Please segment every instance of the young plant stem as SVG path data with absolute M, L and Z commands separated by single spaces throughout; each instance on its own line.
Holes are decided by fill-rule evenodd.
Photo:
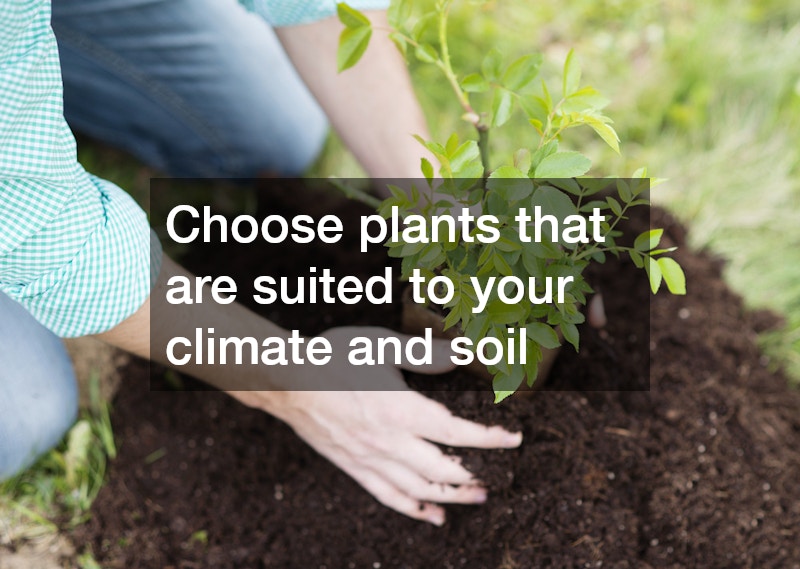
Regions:
M 479 139 L 478 140 L 478 147 L 482 164 L 485 172 L 489 172 L 490 168 L 489 159 L 489 131 L 485 124 L 479 123 L 475 125 L 478 132 Z
M 441 51 L 441 59 L 436 65 L 442 70 L 464 111 L 466 119 L 474 126 L 478 133 L 478 145 L 482 164 L 485 172 L 489 171 L 490 167 L 489 163 L 488 128 L 482 121 L 471 105 L 467 93 L 461 88 L 457 76 L 452 67 L 449 51 L 447 35 L 447 25 L 451 3 L 447 0 L 442 4 L 439 14 L 439 21 L 438 32 Z
M 542 148 L 546 144 L 555 139 L 559 136 L 563 129 L 563 127 L 558 130 L 554 133 L 549 132 L 553 129 L 552 121 L 561 106 L 565 101 L 563 97 L 553 108 L 547 117 L 547 122 L 545 126 L 537 148 L 538 149 Z

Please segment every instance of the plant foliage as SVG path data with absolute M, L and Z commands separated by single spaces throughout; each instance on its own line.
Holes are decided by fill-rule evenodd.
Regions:
M 589 127 L 616 152 L 620 152 L 619 139 L 610 119 L 602 111 L 608 101 L 593 87 L 581 84 L 581 66 L 571 50 L 563 65 L 560 84 L 555 88 L 540 77 L 542 54 L 529 54 L 509 61 L 496 49 L 490 50 L 476 68 L 460 74 L 453 68 L 448 47 L 447 23 L 453 0 L 437 0 L 415 19 L 411 0 L 399 0 L 390 8 L 391 38 L 406 58 L 412 57 L 438 68 L 451 88 L 464 119 L 474 127 L 475 137 L 463 141 L 454 133 L 444 143 L 416 138 L 438 160 L 438 169 L 424 157 L 420 167 L 428 187 L 411 186 L 410 191 L 391 186 L 392 194 L 377 209 L 387 219 L 395 206 L 403 217 L 415 213 L 429 218 L 450 213 L 454 207 L 468 207 L 497 217 L 501 238 L 492 244 L 463 239 L 459 233 L 453 241 L 427 243 L 387 242 L 390 256 L 402 259 L 402 276 L 407 279 L 416 268 L 428 279 L 441 274 L 453 282 L 455 294 L 446 305 L 445 327 L 456 327 L 476 345 L 480 339 L 490 335 L 506 346 L 508 327 L 527 330 L 526 363 L 511 364 L 506 357 L 490 368 L 497 403 L 514 392 L 525 382 L 531 386 L 536 379 L 543 348 L 556 348 L 563 338 L 577 350 L 580 342 L 578 327 L 585 319 L 581 309 L 592 289 L 582 276 L 590 262 L 604 262 L 607 254 L 627 254 L 637 267 L 646 271 L 654 294 L 664 282 L 672 294 L 685 294 L 685 277 L 677 261 L 664 255 L 675 248 L 658 248 L 664 231 L 655 228 L 638 236 L 631 248 L 617 244 L 618 226 L 632 207 L 649 207 L 650 180 L 645 169 L 638 170 L 629 179 L 601 180 L 584 177 L 592 166 L 590 159 L 576 151 L 561 148 L 562 133 L 571 128 Z M 605 242 L 577 243 L 521 240 L 513 217 L 523 208 L 529 215 L 536 208 L 561 220 L 599 208 L 605 217 L 601 227 Z M 479 301 L 470 277 L 477 276 L 483 286 L 491 277 L 513 276 L 527 282 L 529 277 L 574 277 L 562 304 L 504 304 L 495 290 L 484 311 L 473 312 Z M 367 47 L 373 30 L 368 18 L 345 4 L 339 4 L 339 17 L 345 27 L 340 38 L 338 58 L 340 72 L 356 64 Z M 532 129 L 529 142 L 492 170 L 489 163 L 489 134 L 510 121 L 519 109 Z M 486 104 L 481 109 L 474 101 L 478 99 Z

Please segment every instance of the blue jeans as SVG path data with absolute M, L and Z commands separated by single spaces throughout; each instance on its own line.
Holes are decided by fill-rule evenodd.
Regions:
M 58 40 L 64 84 L 65 115 L 72 128 L 131 152 L 147 164 L 179 177 L 248 177 L 264 174 L 297 175 L 307 168 L 320 150 L 327 132 L 327 119 L 298 76 L 272 30 L 260 17 L 248 12 L 234 0 L 52 0 L 52 25 Z
M 60 339 L 40 324 L 18 303 L 0 292 L 0 480 L 9 477 L 32 463 L 38 456 L 56 444 L 75 420 L 78 408 L 77 387 L 70 360 Z

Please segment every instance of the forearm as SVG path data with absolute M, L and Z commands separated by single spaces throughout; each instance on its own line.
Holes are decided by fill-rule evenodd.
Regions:
M 327 114 L 334 128 L 372 178 L 404 178 L 421 177 L 419 166 L 421 157 L 432 159 L 428 152 L 413 138 L 414 134 L 429 138 L 424 116 L 414 93 L 405 63 L 395 46 L 388 37 L 386 15 L 383 11 L 366 12 L 376 28 L 369 47 L 360 62 L 354 67 L 342 73 L 337 73 L 336 54 L 341 25 L 335 18 L 300 26 L 278 28 L 278 35 L 298 71 Z
M 192 357 L 186 364 L 179 367 L 174 366 L 168 361 L 162 348 L 173 338 L 179 336 L 194 337 L 191 333 L 197 328 L 214 328 L 216 337 L 237 337 L 252 336 L 256 338 L 273 337 L 288 338 L 290 333 L 268 320 L 259 316 L 237 303 L 223 305 L 212 301 L 206 291 L 204 304 L 173 305 L 166 301 L 167 283 L 172 276 L 188 276 L 194 283 L 194 276 L 165 256 L 157 283 L 144 305 L 131 316 L 112 329 L 97 336 L 103 341 L 144 358 L 164 364 L 224 390 L 238 390 L 251 389 L 268 390 L 277 388 L 277 378 L 263 365 L 227 365 L 197 364 Z

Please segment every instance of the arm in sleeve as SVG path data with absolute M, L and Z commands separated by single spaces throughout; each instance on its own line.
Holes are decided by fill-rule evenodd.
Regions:
M 11 3 L 4 16 L 0 44 L 0 231 L 0 290 L 23 305 L 36 319 L 60 336 L 79 336 L 107 331 L 136 311 L 146 301 L 160 265 L 161 249 L 150 229 L 146 216 L 130 196 L 112 184 L 88 174 L 77 162 L 75 140 L 63 116 L 63 98 L 57 46 L 50 24 L 50 3 L 44 0 Z

